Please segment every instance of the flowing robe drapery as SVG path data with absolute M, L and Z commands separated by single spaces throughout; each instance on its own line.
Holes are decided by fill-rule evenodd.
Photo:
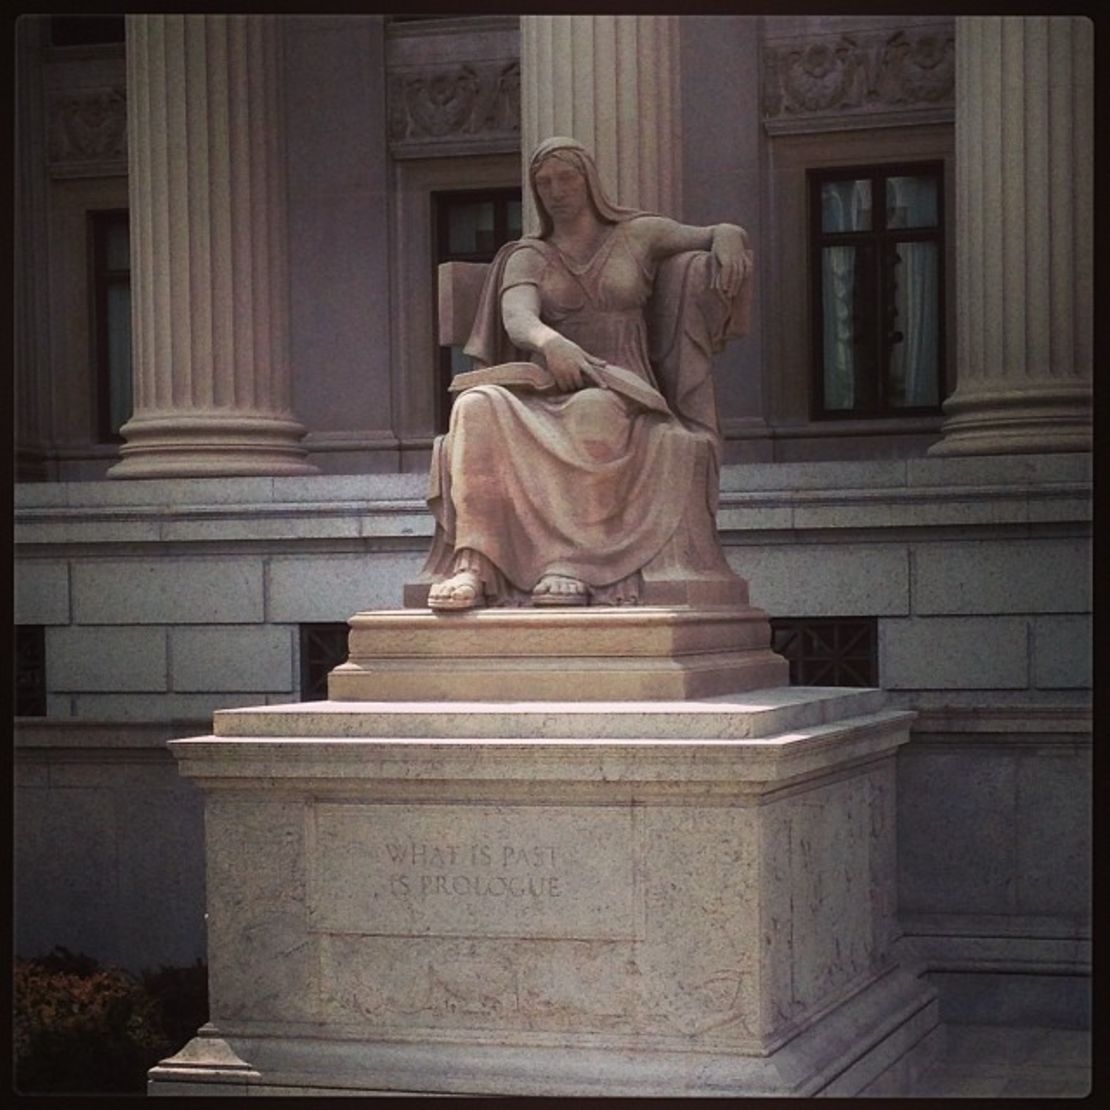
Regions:
M 687 426 L 673 413 L 651 412 L 613 391 L 590 387 L 569 393 L 541 393 L 524 388 L 484 385 L 467 390 L 455 401 L 449 432 L 435 442 L 429 502 L 438 526 L 427 571 L 445 574 L 447 553 L 465 549 L 477 551 L 500 572 L 499 581 L 486 583 L 487 593 L 504 602 L 528 593 L 545 574 L 563 574 L 585 582 L 593 593 L 629 582 L 670 543 L 689 513 L 692 498 L 703 507 L 716 504 L 715 428 Z M 646 315 L 656 278 L 655 268 L 626 220 L 613 225 L 590 260 L 578 265 L 545 239 L 527 238 L 504 247 L 490 268 L 467 351 L 480 366 L 521 359 L 501 325 L 500 300 L 505 288 L 505 264 L 516 251 L 533 252 L 541 320 L 591 354 L 632 372 L 658 391 L 660 384 L 651 363 Z M 708 360 L 720 337 L 708 336 L 703 344 L 682 322 L 685 303 L 674 306 L 678 322 L 652 331 L 653 345 L 666 333 L 671 352 L 694 354 L 702 361 L 701 378 L 708 379 Z M 672 357 L 671 376 L 682 394 L 678 363 Z M 719 295 L 721 323 L 727 325 L 728 307 Z M 715 459 L 709 475 L 703 461 L 708 453 Z M 686 267 L 677 280 L 681 290 L 687 286 Z M 694 284 L 705 285 L 705 273 Z

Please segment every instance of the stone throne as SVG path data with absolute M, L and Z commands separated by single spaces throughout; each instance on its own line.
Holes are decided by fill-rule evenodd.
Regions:
M 377 700 L 383 697 L 504 700 L 570 698 L 578 700 L 679 699 L 785 685 L 788 680 L 788 663 L 771 651 L 768 614 L 749 605 L 748 583 L 727 564 L 717 538 L 715 517 L 721 446 L 711 370 L 712 357 L 729 338 L 747 334 L 754 281 L 747 279 L 731 312 L 707 297 L 703 310 L 681 319 L 671 306 L 682 303 L 685 287 L 697 283 L 696 268 L 708 266 L 708 252 L 689 252 L 666 259 L 659 268 L 649 313 L 651 354 L 665 399 L 689 429 L 699 432 L 698 466 L 708 501 L 688 506 L 680 540 L 673 541 L 643 568 L 640 604 L 629 608 L 595 605 L 580 609 L 496 608 L 439 616 L 425 609 L 433 574 L 446 572 L 450 555 L 439 529 L 422 579 L 405 586 L 404 603 L 409 612 L 362 612 L 350 618 L 349 659 L 329 675 L 329 697 L 341 700 Z M 449 261 L 439 266 L 439 343 L 462 346 L 470 335 L 488 264 Z

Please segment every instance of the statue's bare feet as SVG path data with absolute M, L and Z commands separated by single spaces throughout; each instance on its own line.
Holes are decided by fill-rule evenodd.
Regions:
M 572 577 L 556 574 L 549 574 L 543 576 L 532 591 L 533 605 L 560 606 L 585 605 L 588 601 L 588 592 L 585 583 Z
M 485 602 L 481 579 L 476 572 L 469 570 L 461 570 L 431 587 L 428 599 L 429 608 L 436 610 L 463 610 L 482 606 Z

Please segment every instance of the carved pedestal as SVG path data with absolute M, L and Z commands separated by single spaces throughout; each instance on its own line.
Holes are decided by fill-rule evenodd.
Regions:
M 218 712 L 214 735 L 170 744 L 183 772 L 205 791 L 211 1021 L 183 1051 L 151 1071 L 152 1093 L 438 1092 L 557 1095 L 854 1095 L 938 1028 L 933 991 L 895 965 L 895 751 L 908 737 L 909 713 L 885 710 L 881 691 L 780 688 L 692 701 L 482 703 L 330 702 Z
M 770 650 L 770 631 L 766 613 L 746 606 L 733 608 L 686 605 L 684 606 L 489 609 L 440 616 L 428 610 L 360 612 L 350 619 L 349 660 L 329 674 L 329 697 L 338 700 L 418 699 L 423 701 L 571 699 L 589 701 L 684 699 L 773 686 L 788 682 L 788 663 Z

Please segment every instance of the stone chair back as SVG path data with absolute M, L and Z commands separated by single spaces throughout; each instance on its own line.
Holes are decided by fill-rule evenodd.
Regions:
M 438 265 L 438 342 L 445 346 L 464 346 L 469 339 L 489 264 L 458 261 L 450 261 Z

